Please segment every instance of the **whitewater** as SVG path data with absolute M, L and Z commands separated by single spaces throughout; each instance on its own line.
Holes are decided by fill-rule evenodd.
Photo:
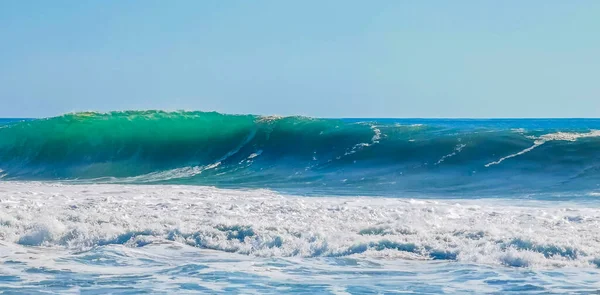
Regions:
M 600 223 L 600 208 L 568 203 L 549 204 L 532 200 L 516 206 L 502 200 L 427 200 L 357 197 L 303 197 L 282 195 L 268 190 L 232 190 L 195 186 L 71 185 L 30 182 L 0 183 L 0 231 L 3 280 L 0 289 L 27 292 L 43 286 L 54 292 L 75 292 L 98 289 L 108 292 L 128 290 L 153 290 L 157 292 L 172 292 L 182 287 L 204 292 L 278 293 L 284 290 L 338 294 L 394 291 L 401 286 L 424 293 L 513 291 L 520 293 L 529 290 L 563 292 L 569 290 L 590 291 L 600 287 L 598 281 L 600 258 L 598 227 Z
M 270 117 L 194 112 L 132 111 L 104 113 L 78 113 L 44 119 L 0 120 L 0 291 L 10 293 L 168 294 L 177 293 L 228 294 L 483 294 L 591 294 L 600 288 L 600 119 L 502 120 L 386 119 L 320 119 L 300 117 Z

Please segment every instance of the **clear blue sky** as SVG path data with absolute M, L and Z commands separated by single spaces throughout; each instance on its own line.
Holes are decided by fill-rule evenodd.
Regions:
M 295 114 L 326 117 L 600 117 L 600 1 L 400 1 L 309 0 L 305 1 L 203 1 L 42 1 L 0 0 L 0 117 L 41 117 L 82 110 L 167 109 L 215 110 L 220 112 L 288 115 Z

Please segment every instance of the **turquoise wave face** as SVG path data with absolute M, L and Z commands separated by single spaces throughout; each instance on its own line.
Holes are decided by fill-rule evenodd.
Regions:
M 600 178 L 600 120 L 518 120 L 318 119 L 302 117 L 271 117 L 247 115 L 228 115 L 211 112 L 130 111 L 105 113 L 75 113 L 53 118 L 12 122 L 0 120 L 0 175 L 5 180 L 55 180 L 93 182 L 166 183 L 269 188 L 300 193 L 408 195 L 425 194 L 455 196 L 459 194 L 495 195 L 503 193 L 529 193 L 591 191 L 597 188 Z

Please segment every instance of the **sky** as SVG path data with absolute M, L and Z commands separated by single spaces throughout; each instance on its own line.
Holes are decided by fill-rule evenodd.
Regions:
M 148 0 L 116 1 L 52 1 L 0 0 L 0 117 L 48 117 L 76 111 L 103 111 L 141 109 L 194 110 L 240 113 L 326 117 L 600 117 L 600 1 L 589 0 L 495 1 L 365 1 L 337 0 L 275 1 L 197 0 L 157 1 Z

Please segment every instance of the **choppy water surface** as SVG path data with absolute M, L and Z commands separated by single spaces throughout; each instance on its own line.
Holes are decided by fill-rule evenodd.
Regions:
M 146 111 L 142 112 L 81 113 L 40 120 L 0 120 L 0 291 L 28 294 L 43 293 L 217 293 L 372 294 L 459 294 L 472 293 L 591 294 L 600 288 L 600 121 L 580 119 L 524 120 L 315 119 L 300 117 L 233 116 L 215 113 Z

